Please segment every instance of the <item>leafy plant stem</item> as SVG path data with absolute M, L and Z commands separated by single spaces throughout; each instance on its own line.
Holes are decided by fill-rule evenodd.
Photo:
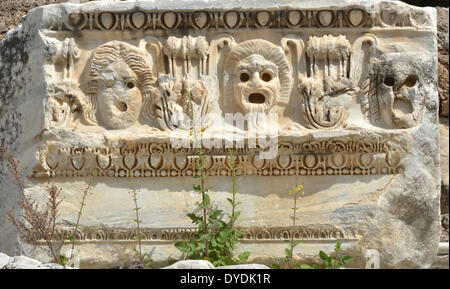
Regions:
M 205 191 L 204 172 L 203 167 L 203 159 L 201 156 L 200 160 L 201 172 L 201 189 L 203 208 L 203 217 L 204 229 L 204 233 L 207 234 L 208 232 L 207 210 L 207 206 L 206 202 Z M 205 257 L 209 259 L 209 244 L 208 239 L 205 239 Z
M 89 177 L 89 181 L 88 185 L 83 192 L 83 195 L 82 200 L 80 204 L 80 208 L 78 212 L 77 219 L 72 235 L 72 242 L 71 251 L 69 259 L 69 261 L 71 261 L 73 257 L 73 254 L 75 246 L 75 239 L 74 237 L 79 227 L 81 217 L 83 209 L 86 203 L 86 198 L 91 187 L 92 187 L 93 177 L 91 173 Z
M 231 165 L 232 185 L 232 200 L 231 204 L 232 208 L 230 222 L 230 229 L 232 229 L 236 220 L 235 213 L 235 208 L 237 207 L 236 200 L 236 196 L 237 192 L 236 187 L 236 177 L 235 164 L 235 160 L 231 149 L 228 150 L 228 151 L 231 161 Z
M 296 208 L 297 202 L 297 193 L 295 193 L 293 203 L 294 203 L 292 225 L 291 239 L 290 246 L 290 250 L 289 263 L 291 263 L 293 259 L 293 251 L 295 246 L 294 241 L 294 236 L 296 221 L 296 214 L 297 206 Z
M 204 158 L 204 154 L 201 143 L 200 141 L 200 146 L 198 150 L 199 164 L 201 184 L 200 191 L 202 198 L 203 222 L 203 233 L 208 235 L 208 224 L 207 213 L 208 205 L 206 201 L 206 192 L 207 190 L 205 186 L 205 177 L 206 179 L 204 168 L 204 164 L 203 162 Z M 194 145 L 196 145 L 197 140 L 197 136 L 195 118 L 194 110 L 192 102 L 191 94 L 190 94 L 189 90 L 185 89 L 185 93 L 189 99 L 189 104 L 190 108 L 193 127 L 193 133 Z M 209 245 L 208 238 L 205 238 L 205 257 L 209 259 Z
M 134 204 L 134 209 L 136 217 L 136 221 L 135 219 L 136 225 L 137 234 L 138 248 L 139 248 L 138 253 L 138 257 L 140 264 L 143 264 L 142 251 L 141 241 L 140 224 L 139 213 L 139 209 L 137 201 L 137 192 L 133 181 L 131 179 L 132 189 L 131 193 Z

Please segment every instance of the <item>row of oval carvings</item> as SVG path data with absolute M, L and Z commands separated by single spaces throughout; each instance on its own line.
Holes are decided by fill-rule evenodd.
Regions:
M 372 153 L 343 153 L 321 154 L 281 154 L 273 160 L 260 159 L 257 154 L 235 156 L 235 175 L 259 175 L 263 176 L 276 175 L 369 175 L 402 173 L 403 168 L 400 164 L 401 153 L 389 152 L 376 154 Z M 95 155 L 85 156 L 81 155 L 67 156 L 68 159 L 55 163 L 46 163 L 50 169 L 49 176 L 87 176 L 93 174 L 98 176 L 121 177 L 158 177 L 199 175 L 199 160 L 197 156 L 185 156 L 163 155 L 159 154 L 138 156 L 132 153 L 127 153 L 122 156 L 113 156 Z M 232 176 L 231 157 L 224 155 L 208 155 L 203 161 L 204 168 L 209 175 L 222 176 Z
M 99 13 L 71 13 L 64 22 L 65 26 L 58 29 L 66 29 L 74 31 L 86 29 L 115 30 L 122 30 L 129 29 L 133 30 L 158 29 L 170 30 L 175 29 L 207 29 L 218 28 L 233 29 L 254 27 L 259 28 L 282 28 L 309 27 L 326 28 L 367 27 L 375 26 L 374 17 L 362 8 L 352 8 L 345 10 L 298 10 L 258 11 L 204 11 L 182 12 L 173 11 L 155 12 L 136 11 L 128 13 L 105 12 Z M 380 15 L 380 25 L 397 26 L 406 24 L 396 20 L 397 15 L 394 11 L 386 14 L 383 10 Z
M 294 239 L 307 240 L 327 240 L 332 239 L 347 240 L 356 238 L 354 233 L 345 232 L 338 228 L 331 226 L 326 226 L 322 228 L 298 227 L 293 233 L 290 228 L 274 228 L 266 229 L 244 228 L 237 228 L 244 230 L 245 234 L 241 238 L 241 240 L 287 240 L 291 238 L 294 233 Z M 136 231 L 133 229 L 85 228 L 87 229 L 78 229 L 75 233 L 69 229 L 59 229 L 55 239 L 62 241 L 69 241 L 72 235 L 75 240 L 82 241 L 136 241 Z M 188 240 L 196 236 L 196 229 L 190 228 L 156 229 L 144 229 L 140 230 L 142 237 L 142 241 L 177 241 Z
M 404 152 L 403 147 L 397 146 L 385 141 L 379 139 L 371 140 L 354 140 L 326 139 L 328 140 L 299 142 L 283 141 L 278 141 L 278 151 L 293 153 L 331 153 L 336 152 L 359 153 L 366 153 L 370 152 L 375 153 L 400 152 Z M 124 155 L 128 153 L 140 154 L 138 153 L 161 154 L 169 153 L 174 154 L 181 154 L 185 153 L 189 155 L 194 155 L 197 149 L 193 149 L 192 141 L 189 148 L 175 148 L 168 142 L 149 142 L 130 145 L 126 145 L 119 147 L 107 147 L 99 148 L 81 147 L 53 148 L 48 149 L 51 151 L 57 150 L 59 154 L 66 155 L 89 154 L 118 155 L 116 154 Z M 244 143 L 244 147 L 235 147 L 238 145 L 233 143 L 233 154 L 237 155 L 268 150 L 261 147 L 259 143 L 254 144 L 255 148 L 249 148 L 248 143 Z M 203 146 L 202 148 L 208 152 L 222 154 L 227 154 L 227 151 L 222 148 L 213 147 L 209 148 Z

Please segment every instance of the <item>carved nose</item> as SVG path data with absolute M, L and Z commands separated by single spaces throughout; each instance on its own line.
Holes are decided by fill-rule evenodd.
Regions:
M 110 88 L 111 87 L 114 85 L 115 81 L 114 79 L 109 79 L 105 81 L 105 83 L 106 87 Z
M 252 87 L 257 88 L 261 87 L 263 84 L 262 80 L 260 78 L 259 72 L 256 72 L 252 74 L 252 76 L 250 84 Z

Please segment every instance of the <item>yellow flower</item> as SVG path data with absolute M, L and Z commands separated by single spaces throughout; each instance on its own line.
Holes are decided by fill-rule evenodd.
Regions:
M 305 192 L 303 190 L 302 192 L 302 196 L 304 196 Z
M 289 195 L 292 195 L 292 189 L 289 190 Z
M 298 190 L 302 190 L 303 188 L 302 184 L 301 186 L 300 184 L 298 187 Z

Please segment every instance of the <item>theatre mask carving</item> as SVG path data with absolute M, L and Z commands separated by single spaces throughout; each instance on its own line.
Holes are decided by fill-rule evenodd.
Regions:
M 288 98 L 292 87 L 292 82 L 291 70 L 289 64 L 282 48 L 267 41 L 263 40 L 249 40 L 238 44 L 234 43 L 227 54 L 225 68 L 225 79 L 224 102 L 236 104 L 242 113 L 267 113 L 278 102 L 280 98 Z

